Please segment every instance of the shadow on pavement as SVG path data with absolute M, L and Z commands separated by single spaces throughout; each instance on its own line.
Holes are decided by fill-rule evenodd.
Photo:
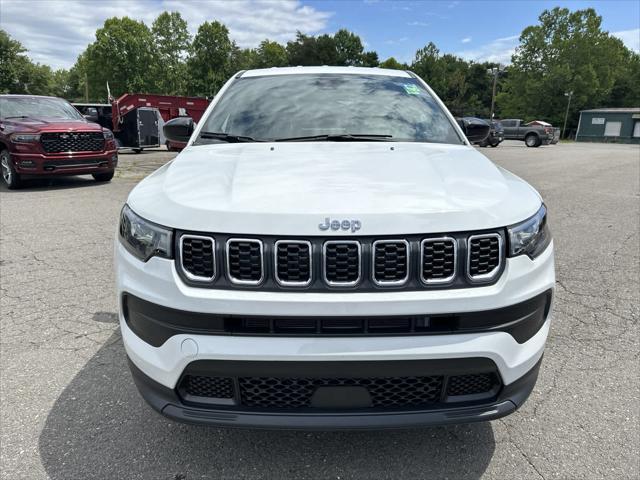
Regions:
M 32 191 L 43 191 L 82 188 L 101 185 L 105 185 L 107 182 L 98 182 L 88 175 L 82 176 L 54 176 L 42 178 L 31 178 L 23 179 L 23 185 L 20 189 L 14 190 L 9 190 L 4 182 L 0 180 L 0 190 L 12 193 L 16 193 Z
M 129 373 L 119 332 L 116 332 L 74 378 L 58 398 L 50 411 L 39 440 L 39 450 L 46 473 L 52 480 L 138 478 L 184 480 L 207 478 L 408 478 L 424 478 L 477 479 L 485 471 L 495 449 L 493 431 L 489 423 L 399 431 L 319 432 L 235 430 L 177 424 L 163 418 L 150 409 L 139 396 Z M 113 318 L 106 312 L 97 312 L 98 322 Z

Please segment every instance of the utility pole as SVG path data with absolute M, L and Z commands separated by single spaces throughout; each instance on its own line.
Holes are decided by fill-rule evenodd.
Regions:
M 565 132 L 568 116 L 571 100 L 573 93 L 573 91 L 568 91 L 570 92 L 565 92 L 564 95 L 568 97 L 567 109 L 566 109 L 563 127 L 562 131 L 561 138 L 565 138 Z
M 493 74 L 493 80 L 492 97 L 491 104 L 490 121 L 492 121 L 494 116 L 494 112 L 496 92 L 497 81 L 498 75 L 500 72 L 500 66 L 498 65 L 497 67 L 493 67 L 487 71 L 492 74 Z

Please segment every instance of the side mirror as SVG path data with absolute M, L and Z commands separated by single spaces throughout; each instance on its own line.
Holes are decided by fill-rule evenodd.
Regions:
M 184 143 L 188 142 L 195 128 L 195 127 L 192 117 L 177 117 L 165 123 L 163 127 L 164 136 L 168 140 L 174 142 L 179 142 Z
M 94 107 L 89 107 L 85 110 L 85 114 L 83 116 L 87 121 L 92 122 L 98 123 L 99 121 L 99 117 L 97 109 Z
M 458 123 L 465 134 L 470 143 L 482 142 L 489 135 L 491 127 L 487 122 L 481 119 L 472 117 L 457 118 Z

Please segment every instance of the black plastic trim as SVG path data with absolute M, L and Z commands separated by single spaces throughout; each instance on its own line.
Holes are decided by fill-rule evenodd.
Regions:
M 213 314 L 183 311 L 155 304 L 126 293 L 122 297 L 122 309 L 126 323 L 136 335 L 154 347 L 159 347 L 169 338 L 177 334 L 311 337 L 316 336 L 390 336 L 455 334 L 497 331 L 507 332 L 519 343 L 524 343 L 539 331 L 546 320 L 551 306 L 552 291 L 548 290 L 528 300 L 515 305 L 487 311 L 454 313 L 449 314 L 388 316 L 310 317 L 261 316 Z M 299 320 L 316 326 L 311 329 L 277 329 L 278 321 Z M 322 328 L 326 321 L 335 324 L 341 320 L 360 323 L 361 329 Z M 392 325 L 396 322 L 410 327 L 403 329 L 394 328 L 376 329 L 371 327 L 373 320 L 383 320 Z M 252 322 L 259 322 L 270 325 L 267 330 L 252 330 L 242 326 Z
M 294 413 L 276 413 L 265 411 L 246 411 L 205 408 L 188 406 L 183 403 L 174 389 L 167 388 L 151 379 L 129 360 L 129 364 L 133 378 L 141 395 L 152 408 L 163 415 L 176 421 L 193 424 L 204 424 L 227 427 L 273 429 L 336 430 L 404 428 L 485 421 L 501 418 L 517 410 L 528 398 L 536 383 L 542 357 L 535 366 L 519 379 L 503 388 L 494 399 L 481 404 L 431 409 L 389 412 L 381 411 L 342 412 Z M 455 365 L 459 360 L 474 361 L 479 359 L 449 359 L 444 361 Z M 371 362 L 380 366 L 395 362 Z M 330 365 L 334 362 L 324 362 Z

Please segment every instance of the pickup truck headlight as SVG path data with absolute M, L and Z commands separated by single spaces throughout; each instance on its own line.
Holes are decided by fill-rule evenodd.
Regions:
M 10 136 L 12 143 L 35 143 L 39 141 L 40 139 L 40 135 L 38 134 L 14 134 Z
M 114 135 L 113 134 L 110 130 L 105 128 L 104 130 L 103 128 L 103 135 L 105 140 L 110 140 L 114 139 Z
M 129 252 L 144 262 L 148 261 L 151 257 L 156 256 L 167 258 L 172 258 L 172 231 L 166 228 L 148 221 L 137 215 L 126 204 L 121 213 L 119 230 L 121 242 Z
M 536 214 L 524 221 L 508 228 L 509 246 L 509 256 L 513 257 L 522 254 L 526 254 L 533 259 L 542 253 L 551 241 L 552 237 L 550 230 L 547 223 L 547 213 L 546 208 L 543 204 Z

